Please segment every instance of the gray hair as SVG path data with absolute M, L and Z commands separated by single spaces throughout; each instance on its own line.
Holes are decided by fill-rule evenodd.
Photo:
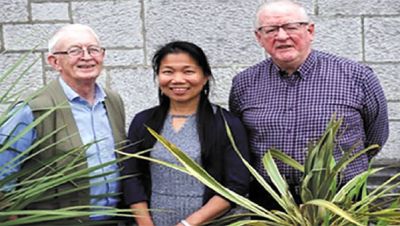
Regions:
M 69 32 L 73 32 L 77 30 L 86 30 L 90 32 L 94 36 L 98 43 L 100 43 L 99 37 L 93 29 L 87 25 L 81 24 L 69 24 L 64 26 L 55 32 L 55 34 L 49 39 L 48 44 L 48 49 L 49 53 L 52 53 L 53 52 L 55 47 L 58 42 L 65 34 Z
M 254 22 L 254 27 L 255 29 L 259 28 L 260 24 L 259 17 L 261 13 L 272 5 L 277 4 L 282 4 L 295 6 L 302 17 L 304 18 L 305 22 L 311 22 L 311 21 L 305 9 L 301 4 L 296 1 L 292 0 L 269 0 L 259 5 L 259 6 L 256 11 L 256 18 Z

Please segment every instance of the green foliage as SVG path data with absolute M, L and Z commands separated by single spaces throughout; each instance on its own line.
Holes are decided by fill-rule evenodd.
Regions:
M 141 154 L 129 154 L 129 156 L 156 162 L 176 169 L 193 176 L 222 196 L 243 207 L 250 211 L 249 216 L 257 216 L 263 220 L 240 220 L 229 225 L 298 225 L 305 226 L 334 225 L 338 226 L 345 225 L 367 225 L 371 223 L 378 225 L 400 225 L 399 194 L 391 194 L 392 189 L 400 187 L 400 182 L 395 182 L 400 173 L 393 175 L 390 179 L 370 192 L 366 193 L 366 186 L 368 177 L 382 169 L 371 169 L 357 176 L 340 188 L 337 181 L 342 170 L 353 160 L 372 149 L 379 148 L 377 145 L 373 145 L 355 154 L 351 154 L 353 149 L 344 151 L 342 158 L 336 162 L 333 155 L 333 151 L 336 145 L 335 140 L 342 122 L 333 118 L 328 124 L 325 132 L 317 143 L 310 145 L 304 166 L 294 160 L 283 152 L 278 150 L 268 150 L 263 159 L 264 166 L 275 189 L 260 176 L 254 168 L 242 157 L 235 144 L 229 126 L 225 123 L 228 135 L 234 148 L 254 178 L 264 187 L 283 209 L 270 211 L 224 187 L 208 174 L 205 170 L 178 148 L 150 128 L 147 130 L 179 160 L 182 165 L 177 165 L 146 157 Z M 302 201 L 300 205 L 295 202 L 292 195 L 289 191 L 289 186 L 278 170 L 274 158 L 278 159 L 304 173 L 304 177 L 301 184 L 300 193 Z M 387 206 L 388 199 L 391 204 Z

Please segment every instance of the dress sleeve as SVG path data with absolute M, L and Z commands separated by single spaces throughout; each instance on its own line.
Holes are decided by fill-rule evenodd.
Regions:
M 145 170 L 139 159 L 131 157 L 123 162 L 123 166 L 122 175 L 129 175 L 130 177 L 123 180 L 122 182 L 124 201 L 128 205 L 148 200 L 145 189 L 144 185 L 144 181 L 143 177 L 145 173 Z M 135 116 L 130 125 L 128 134 L 129 144 L 125 151 L 128 153 L 136 153 L 142 151 L 142 146 L 145 129 L 144 124 L 144 120 L 139 116 Z
M 233 148 L 233 146 L 228 139 L 225 152 L 225 164 L 224 168 L 225 172 L 225 186 L 231 190 L 241 195 L 247 195 L 248 191 L 250 179 L 250 175 L 249 171 L 244 164 L 242 160 Z M 243 158 L 249 161 L 250 156 L 249 153 L 247 137 L 246 131 L 240 120 L 229 113 L 224 115 L 227 122 L 231 131 L 233 136 L 234 142 L 241 154 Z

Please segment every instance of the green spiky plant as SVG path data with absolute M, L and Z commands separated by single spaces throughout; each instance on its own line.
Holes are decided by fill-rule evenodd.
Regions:
M 88 189 L 89 185 L 80 181 L 86 181 L 92 177 L 102 177 L 115 172 L 108 172 L 102 175 L 88 176 L 93 172 L 100 168 L 123 161 L 123 158 L 117 160 L 104 163 L 94 167 L 83 167 L 86 163 L 86 159 L 85 150 L 97 141 L 90 144 L 84 145 L 54 156 L 42 162 L 38 162 L 30 168 L 25 168 L 0 180 L 0 188 L 4 188 L 8 185 L 7 191 L 0 192 L 0 226 L 17 225 L 28 225 L 32 223 L 43 224 L 51 224 L 50 222 L 55 220 L 62 221 L 79 218 L 84 219 L 91 215 L 127 216 L 131 216 L 131 210 L 127 209 L 108 208 L 92 206 L 73 206 L 61 209 L 45 210 L 28 210 L 24 209 L 32 203 L 45 202 L 50 199 L 61 198 L 75 192 L 79 192 Z M 30 64 L 26 66 L 25 64 L 31 53 L 26 53 L 20 58 L 4 72 L 0 75 L 0 84 L 2 84 L 2 89 L 0 95 L 0 104 L 4 110 L 0 115 L 0 126 L 2 126 L 14 113 L 18 111 L 32 99 L 42 91 L 41 89 L 20 101 L 23 94 L 24 88 L 17 89 L 18 84 L 32 67 L 40 58 L 38 58 Z M 16 157 L 4 165 L 0 166 L 0 174 L 5 173 L 17 165 L 29 160 L 34 160 L 35 155 L 48 150 L 57 145 L 60 141 L 38 151 L 37 146 L 64 128 L 58 128 L 57 130 L 38 140 L 27 149 L 18 154 Z M 0 146 L 0 153 L 9 150 L 13 151 L 11 145 L 22 137 L 29 131 L 58 109 L 67 107 L 64 103 L 57 106 L 50 108 L 40 117 L 14 137 L 8 137 Z M 55 194 L 50 192 L 55 188 L 65 184 L 70 184 L 69 189 L 64 190 Z M 15 75 L 16 70 L 23 71 L 11 82 L 5 82 Z M 84 222 L 79 225 L 91 225 L 95 222 Z M 116 196 L 120 194 L 107 194 L 107 196 Z M 115 180 L 120 180 L 125 177 L 120 177 Z M 8 220 L 12 217 L 17 219 L 13 220 Z M 112 182 L 110 181 L 105 181 L 101 183 Z M 34 177 L 39 174 L 41 177 Z M 68 136 L 63 139 L 67 140 Z
M 383 169 L 381 168 L 371 169 L 357 176 L 340 188 L 336 185 L 341 171 L 352 161 L 362 154 L 379 147 L 377 145 L 373 145 L 353 155 L 350 150 L 346 151 L 341 159 L 336 162 L 333 155 L 333 151 L 336 145 L 335 140 L 342 121 L 333 118 L 327 126 L 326 130 L 318 142 L 309 147 L 308 152 L 304 166 L 294 160 L 279 150 L 268 150 L 263 159 L 264 166 L 275 189 L 260 176 L 250 163 L 243 159 L 234 142 L 229 126 L 225 123 L 226 129 L 235 150 L 256 180 L 260 183 L 281 206 L 283 210 L 267 210 L 246 198 L 231 191 L 223 186 L 213 178 L 199 165 L 173 144 L 148 127 L 149 132 L 178 159 L 182 165 L 177 165 L 143 156 L 142 153 L 132 154 L 128 156 L 144 159 L 168 166 L 193 176 L 222 196 L 245 208 L 250 212 L 247 216 L 258 216 L 262 220 L 239 220 L 229 225 L 285 225 L 289 226 L 298 225 L 305 226 L 334 225 L 338 226 L 357 225 L 361 226 L 370 223 L 378 225 L 400 225 L 399 194 L 391 193 L 392 189 L 400 187 L 400 182 L 395 182 L 400 173 L 394 175 L 387 181 L 370 192 L 366 193 L 366 184 L 369 176 Z M 300 189 L 302 202 L 299 206 L 294 200 L 287 183 L 279 171 L 274 159 L 278 159 L 300 171 L 304 174 Z M 218 224 L 225 225 L 226 221 L 218 220 Z M 388 207 L 387 200 L 392 203 Z M 232 216 L 231 218 L 240 216 Z

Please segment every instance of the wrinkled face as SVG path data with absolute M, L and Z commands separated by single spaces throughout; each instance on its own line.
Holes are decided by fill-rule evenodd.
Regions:
M 193 106 L 197 106 L 200 99 L 200 94 L 202 90 L 204 85 L 207 83 L 208 79 L 204 74 L 202 69 L 197 63 L 189 54 L 185 53 L 173 53 L 165 56 L 161 61 L 158 76 L 159 87 L 164 95 L 169 97 L 171 104 L 187 104 Z
M 66 83 L 73 87 L 84 82 L 94 83 L 96 79 L 101 73 L 104 57 L 104 50 L 97 54 L 89 49 L 98 49 L 99 43 L 92 33 L 84 29 L 80 29 L 69 32 L 65 32 L 60 40 L 56 44 L 53 53 L 70 51 L 71 54 L 55 54 L 49 53 L 48 60 L 52 67 L 58 71 Z M 71 53 L 80 48 L 84 50 L 81 54 Z
M 303 22 L 307 22 L 303 15 L 296 6 L 286 5 L 272 5 L 265 9 L 258 15 L 259 25 L 259 29 L 255 32 L 257 39 L 260 44 L 271 57 L 274 62 L 284 70 L 286 69 L 291 70 L 296 70 L 306 59 L 311 51 L 311 45 L 314 34 L 314 24 L 301 23 Z

